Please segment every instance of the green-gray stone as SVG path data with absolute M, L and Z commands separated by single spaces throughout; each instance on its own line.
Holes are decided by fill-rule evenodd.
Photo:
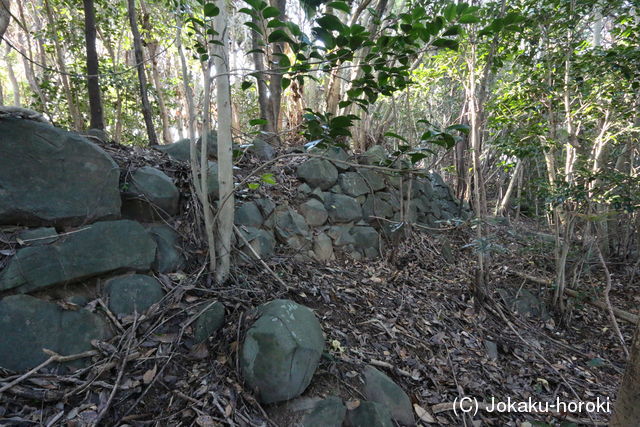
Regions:
M 299 209 L 305 219 L 306 223 L 310 226 L 314 227 L 323 225 L 327 220 L 328 214 L 322 202 L 316 199 L 310 199 L 300 205 Z
M 219 329 L 224 325 L 225 306 L 220 302 L 215 302 L 203 312 L 200 315 L 195 322 L 194 333 L 194 339 L 196 343 L 202 343 L 215 333 Z M 202 305 L 199 309 L 200 310 L 210 303 L 208 302 Z
M 272 160 L 276 154 L 276 150 L 267 142 L 260 138 L 255 138 L 252 142 L 252 144 L 247 151 L 262 160 Z
M 219 196 L 218 168 L 217 162 L 213 161 L 208 161 L 208 167 L 207 182 L 208 192 L 209 196 L 217 199 Z
M 326 234 L 321 232 L 314 237 L 313 250 L 315 259 L 322 262 L 328 261 L 332 258 L 333 254 L 333 246 L 331 238 Z
M 152 267 L 153 270 L 160 273 L 167 273 L 179 271 L 184 268 L 185 263 L 185 259 L 180 247 L 178 234 L 170 227 L 166 225 L 151 225 L 146 228 L 157 245 L 156 253 Z
M 302 427 L 341 427 L 344 421 L 346 414 L 346 408 L 341 399 L 335 396 L 331 396 L 317 403 L 310 413 L 305 416 L 302 421 Z
M 105 285 L 109 300 L 109 307 L 111 311 L 117 315 L 128 315 L 136 313 L 141 314 L 154 304 L 160 301 L 164 296 L 164 292 L 159 282 L 154 277 L 138 274 L 115 277 L 107 281 Z
M 346 195 L 329 193 L 325 198 L 325 209 L 328 211 L 329 217 L 333 222 L 346 222 L 357 221 L 362 218 L 362 209 L 359 203 L 353 198 Z
M 288 400 L 298 396 L 307 388 L 317 367 L 324 348 L 324 338 L 320 324 L 311 310 L 290 300 L 274 300 L 259 307 L 257 311 L 259 317 L 247 332 L 241 351 L 241 368 L 246 382 L 256 393 L 262 403 L 270 403 Z
M 352 427 L 393 427 L 394 425 L 389 411 L 387 407 L 379 403 L 364 401 L 356 408 L 348 412 L 348 425 Z
M 66 311 L 56 304 L 25 295 L 13 295 L 0 300 L 0 367 L 16 371 L 30 370 L 50 357 L 41 350 L 45 348 L 63 355 L 69 355 L 81 353 L 92 349 L 91 340 L 106 340 L 110 334 L 107 326 L 101 317 L 86 310 Z M 76 366 L 85 366 L 89 359 L 83 359 L 72 363 Z
M 42 228 L 30 229 L 24 230 L 18 233 L 17 238 L 21 240 L 23 245 L 31 246 L 49 244 L 57 240 L 58 236 L 55 228 L 49 227 L 44 227 Z
M 384 175 L 378 172 L 371 169 L 363 168 L 359 168 L 357 172 L 360 174 L 366 183 L 367 191 L 378 191 L 385 188 L 386 184 L 385 183 Z
M 255 202 L 245 202 L 236 208 L 234 221 L 237 225 L 241 225 L 255 227 L 259 227 L 263 224 L 264 220 L 263 216 L 258 206 Z
M 392 218 L 394 211 L 392 206 L 376 194 L 373 195 L 369 194 L 366 199 L 365 203 L 362 205 L 363 213 L 363 218 L 367 221 L 372 220 L 379 221 L 369 217 L 374 216 L 380 218 Z
M 405 425 L 415 425 L 415 419 L 411 402 L 406 393 L 384 373 L 369 365 L 365 369 L 364 373 L 365 381 L 365 395 L 368 400 L 385 405 L 389 410 L 393 419 Z
M 311 158 L 297 167 L 297 176 L 313 188 L 318 187 L 323 190 L 326 190 L 332 187 L 336 182 L 338 178 L 338 172 L 335 166 L 330 161 L 315 158 Z
M 365 164 L 372 165 L 376 165 L 386 160 L 387 158 L 387 153 L 383 146 L 378 145 L 374 145 L 365 152 L 362 156 Z
M 150 269 L 155 257 L 156 243 L 139 223 L 128 220 L 99 222 L 58 239 L 55 243 L 48 245 L 26 247 L 19 250 L 0 274 L 0 290 L 14 289 L 19 292 L 23 293 L 60 284 L 73 282 L 98 275 L 124 269 L 142 271 Z
M 171 179 L 163 172 L 152 167 L 145 166 L 134 171 L 131 176 L 128 185 L 123 194 L 123 201 L 122 212 L 125 217 L 142 221 L 152 221 L 173 216 L 178 213 L 179 191 Z
M 333 161 L 334 166 L 340 171 L 349 170 L 350 165 L 341 161 L 348 161 L 349 156 L 343 148 L 336 146 L 329 146 L 328 148 L 322 149 L 315 147 L 308 151 L 328 158 L 338 160 L 342 160 L 339 162 Z
M 288 239 L 294 236 L 308 236 L 309 228 L 303 217 L 292 209 L 287 207 L 283 207 L 275 211 L 275 229 L 276 235 L 281 242 L 286 243 Z
M 263 259 L 270 257 L 274 251 L 276 243 L 273 232 L 266 230 L 253 227 L 240 227 L 240 231 L 256 253 Z M 244 245 L 244 242 L 240 242 L 244 254 L 247 255 L 246 260 L 254 260 L 255 257 L 250 249 Z
M 327 232 L 327 233 L 333 240 L 335 246 L 343 246 L 353 244 L 355 243 L 355 239 L 350 233 L 354 225 L 347 224 L 345 225 L 339 225 L 331 226 Z
M 169 155 L 172 159 L 183 162 L 190 162 L 190 139 L 186 138 L 171 144 L 163 145 L 157 145 L 152 148 L 154 148 Z M 217 153 L 217 133 L 214 131 L 209 133 L 207 143 L 208 149 L 207 153 L 209 157 L 215 157 Z M 196 144 L 196 155 L 199 161 L 200 155 L 201 138 L 198 138 Z
M 338 181 L 343 192 L 349 196 L 356 197 L 370 192 L 370 189 L 365 180 L 361 174 L 357 172 L 345 172 L 340 174 Z
M 44 123 L 28 120 L 4 118 L 0 120 L 0 224 L 35 226 L 74 226 L 102 219 L 114 219 L 120 216 L 119 172 L 118 165 L 100 148 L 85 138 Z
M 369 226 L 356 226 L 351 230 L 351 234 L 355 240 L 354 247 L 364 254 L 367 258 L 376 258 L 379 254 L 379 234 L 375 229 Z

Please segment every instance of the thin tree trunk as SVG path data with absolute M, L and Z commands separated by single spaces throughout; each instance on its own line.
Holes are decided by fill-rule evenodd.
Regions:
M 13 93 L 13 102 L 15 106 L 21 106 L 21 101 L 19 84 L 15 75 L 13 67 L 13 62 L 10 55 L 11 49 L 7 44 L 5 55 L 5 60 L 7 67 L 7 73 L 12 87 Z
M 134 51 L 141 96 L 142 106 L 142 112 L 144 119 L 150 146 L 158 144 L 156 133 L 153 124 L 151 107 L 149 102 L 147 90 L 147 82 L 145 72 L 144 62 L 141 37 L 138 28 L 137 19 L 137 15 L 135 7 L 135 0 L 127 0 L 129 20 L 133 38 Z
M 626 368 L 618 393 L 614 408 L 614 413 L 609 425 L 611 427 L 626 427 L 636 425 L 640 417 L 640 406 L 638 403 L 638 396 L 640 396 L 640 323 L 637 324 L 630 350 L 631 356 Z
M 519 159 L 517 163 L 510 181 L 506 191 L 500 203 L 496 207 L 494 213 L 495 216 L 501 215 L 505 215 L 505 214 L 510 203 L 511 197 L 518 181 L 521 173 L 522 165 L 523 161 Z
M 213 216 L 208 195 L 208 185 L 207 181 L 208 173 L 208 162 L 206 156 L 208 152 L 206 143 L 207 133 L 204 131 L 201 147 L 201 154 L 205 154 L 202 164 L 198 156 L 196 142 L 196 130 L 195 126 L 196 118 L 196 111 L 192 92 L 189 83 L 189 76 L 186 59 L 182 46 L 182 24 L 181 17 L 178 16 L 176 43 L 180 59 L 183 85 L 188 114 L 188 118 L 187 122 L 190 141 L 190 161 L 192 180 L 196 193 L 202 204 L 206 237 L 209 250 L 209 265 L 211 270 L 215 269 L 215 262 L 216 258 L 214 232 Z
M 96 129 L 104 130 L 104 122 L 103 111 L 99 80 L 99 62 L 96 47 L 96 27 L 94 3 L 93 0 L 83 0 L 86 48 L 86 58 L 88 77 L 87 75 L 88 92 L 90 111 L 90 127 Z
M 53 38 L 56 61 L 62 84 L 64 94 L 67 99 L 71 120 L 75 129 L 79 131 L 83 129 L 84 125 L 82 117 L 80 113 L 72 92 L 65 63 L 63 48 L 57 36 L 54 36 Z M 51 28 L 56 28 L 56 24 L 53 15 L 52 9 L 48 0 L 44 0 L 44 4 L 48 23 Z
M 10 10 L 11 4 L 10 0 L 1 0 L 0 3 L 0 42 L 1 42 L 8 27 L 10 22 L 11 15 Z
M 259 49 L 267 49 L 261 46 L 260 40 L 261 36 L 257 31 L 252 31 L 252 43 L 254 66 L 256 70 L 256 75 L 258 96 L 258 100 L 260 111 L 260 118 L 267 122 L 261 126 L 263 132 L 267 133 L 270 144 L 274 140 L 277 134 L 276 129 L 276 118 L 273 109 L 273 104 L 269 95 L 269 88 L 267 84 L 266 76 L 265 59 L 268 56 L 266 51 L 263 53 L 256 50 Z M 258 26 L 261 26 L 261 21 L 253 17 L 253 23 Z
M 220 34 L 221 45 L 215 45 L 216 53 L 215 57 L 218 121 L 218 170 L 219 198 L 220 202 L 217 226 L 217 237 L 216 241 L 219 257 L 216 270 L 216 281 L 220 284 L 226 281 L 229 275 L 231 255 L 231 240 L 233 232 L 234 214 L 232 134 L 232 111 L 230 95 L 228 36 L 228 28 L 226 2 L 219 1 L 220 14 L 215 18 L 215 26 Z
M 158 44 L 156 40 L 153 37 L 147 44 L 147 48 L 151 66 L 151 75 L 156 94 L 162 127 L 162 138 L 164 143 L 167 144 L 171 143 L 171 137 L 169 129 L 169 119 L 167 110 L 162 82 L 159 69 L 157 52 Z M 142 0 L 140 2 L 143 15 L 143 27 L 150 35 L 152 30 L 150 21 L 150 17 L 145 2 Z
M 270 75 L 269 89 L 271 96 L 272 109 L 274 122 L 273 127 L 275 132 L 275 136 L 271 142 L 279 145 L 280 141 L 278 134 L 280 127 L 280 116 L 282 93 L 282 84 L 283 72 L 279 70 L 275 70 Z M 279 19 L 284 22 L 286 21 L 286 0 L 271 0 L 271 4 L 280 11 Z M 285 42 L 278 42 L 273 44 L 273 49 L 274 53 L 285 54 Z

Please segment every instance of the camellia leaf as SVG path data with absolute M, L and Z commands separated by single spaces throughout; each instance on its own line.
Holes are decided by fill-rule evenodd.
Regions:
M 441 48 L 447 48 L 456 51 L 458 50 L 458 43 L 456 40 L 446 39 L 438 39 L 433 42 L 433 46 Z
M 268 123 L 266 119 L 253 119 L 248 121 L 251 126 L 258 125 L 264 125 Z
M 346 13 L 350 13 L 350 9 L 349 5 L 345 2 L 341 1 L 334 1 L 327 4 L 327 7 L 333 8 L 339 10 L 340 10 Z
M 386 136 L 387 136 L 399 139 L 407 144 L 409 144 L 409 143 L 406 138 L 405 138 L 398 134 L 391 132 L 387 132 L 383 135 Z
M 220 10 L 215 4 L 211 3 L 205 3 L 204 8 L 204 15 L 208 17 L 214 17 L 218 15 L 220 11 Z
M 477 16 L 469 14 L 465 14 L 460 17 L 459 22 L 465 24 L 477 23 L 481 21 L 480 20 Z
M 243 81 L 241 85 L 241 88 L 243 91 L 248 89 L 249 88 L 253 85 L 253 82 L 247 81 Z
M 266 19 L 277 17 L 280 15 L 280 10 L 277 8 L 272 6 L 268 6 L 270 7 L 265 8 L 262 12 L 263 17 Z

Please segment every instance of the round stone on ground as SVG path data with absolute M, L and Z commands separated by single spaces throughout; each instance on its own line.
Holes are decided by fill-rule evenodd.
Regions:
M 247 332 L 241 351 L 241 368 L 245 379 L 250 388 L 254 390 L 262 403 L 272 403 L 288 400 L 298 396 L 307 388 L 317 367 L 324 348 L 324 338 L 320 324 L 311 310 L 290 300 L 274 300 L 257 308 L 258 318 Z

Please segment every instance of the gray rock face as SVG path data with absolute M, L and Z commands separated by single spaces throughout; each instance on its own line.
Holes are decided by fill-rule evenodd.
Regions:
M 362 218 L 362 209 L 359 203 L 354 198 L 344 195 L 330 193 L 325 199 L 325 207 L 332 222 L 346 222 L 357 221 Z
M 365 164 L 376 165 L 382 162 L 387 159 L 387 153 L 383 146 L 378 145 L 374 145 L 374 146 L 368 149 L 363 155 L 363 159 Z
M 346 172 L 339 175 L 339 183 L 341 188 L 344 193 L 350 196 L 355 197 L 371 192 L 367 183 L 360 173 L 356 172 Z
M 386 406 L 378 403 L 365 401 L 361 403 L 358 407 L 353 410 L 349 411 L 347 418 L 348 420 L 348 425 L 352 427 L 393 427 L 394 425 L 390 413 Z
M 240 230 L 243 235 L 247 240 L 255 252 L 262 258 L 267 258 L 273 254 L 275 248 L 276 242 L 273 232 L 253 227 L 241 227 Z M 249 248 L 243 246 L 242 251 L 246 256 L 246 260 L 253 260 L 255 257 Z
M 55 228 L 51 227 L 44 227 L 42 228 L 30 229 L 22 231 L 18 233 L 17 238 L 21 240 L 23 245 L 31 246 L 38 245 L 48 244 L 54 242 L 58 236 Z
M 235 217 L 235 223 L 238 225 L 243 225 L 253 227 L 259 227 L 263 224 L 264 220 L 263 216 L 258 206 L 255 202 L 245 202 L 236 208 Z
M 152 221 L 173 216 L 178 213 L 179 191 L 171 179 L 163 172 L 152 167 L 145 166 L 134 171 L 131 176 L 128 187 L 124 193 L 124 197 L 122 210 L 125 217 L 142 221 Z
M 152 225 L 147 227 L 148 232 L 154 240 L 157 246 L 155 258 L 152 265 L 153 270 L 160 273 L 168 273 L 178 271 L 185 267 L 185 259 L 181 251 L 178 234 L 170 227 L 166 225 Z
M 313 250 L 315 259 L 322 262 L 330 260 L 333 256 L 333 247 L 331 238 L 327 234 L 323 233 L 319 233 L 318 235 L 314 237 Z
M 169 155 L 174 160 L 185 162 L 190 162 L 190 139 L 186 138 L 173 143 L 165 145 L 157 145 L 152 148 L 154 148 Z M 209 157 L 215 157 L 217 154 L 217 133 L 214 131 L 209 133 L 207 144 L 208 148 L 207 153 Z M 199 137 L 196 143 L 196 153 L 199 160 L 200 156 L 200 152 L 201 140 Z
M 241 351 L 241 368 L 247 384 L 256 392 L 261 402 L 270 403 L 288 400 L 299 395 L 307 388 L 318 365 L 324 346 L 324 339 L 320 324 L 311 310 L 290 300 L 275 300 L 258 307 L 259 317 L 247 332 Z
M 85 310 L 71 311 L 63 310 L 59 305 L 25 295 L 13 295 L 0 300 L 0 367 L 16 371 L 21 371 L 33 368 L 50 357 L 41 351 L 44 347 L 63 355 L 77 354 L 92 349 L 91 340 L 103 340 L 109 338 L 109 331 L 105 322 L 97 315 Z M 79 360 L 77 365 L 85 365 L 87 360 Z
M 341 427 L 345 418 L 346 412 L 346 408 L 341 399 L 335 396 L 330 396 L 317 403 L 310 413 L 306 415 L 302 421 L 302 427 Z
M 138 222 L 127 220 L 99 222 L 59 239 L 54 244 L 21 248 L 0 274 L 0 290 L 15 289 L 19 292 L 23 293 L 55 285 L 77 281 L 93 276 L 123 269 L 143 271 L 149 269 L 155 258 L 156 243 Z
M 302 216 L 290 208 L 281 208 L 276 210 L 275 215 L 275 229 L 276 235 L 281 242 L 286 243 L 289 238 L 296 236 L 307 236 L 309 232 L 308 226 Z
M 334 241 L 334 245 L 339 247 L 341 246 L 353 244 L 355 243 L 355 238 L 349 233 L 353 229 L 353 225 L 349 224 L 345 225 L 338 225 L 330 227 L 327 233 Z
M 372 366 L 367 366 L 364 371 L 365 381 L 365 395 L 368 400 L 385 405 L 389 410 L 393 419 L 405 425 L 415 425 L 415 419 L 410 399 L 404 391 L 394 382 L 389 377 Z
M 309 151 L 312 153 L 320 155 L 328 158 L 337 160 L 346 161 L 349 159 L 349 156 L 343 148 L 336 146 L 330 146 L 325 149 L 321 149 L 315 148 Z M 340 171 L 348 170 L 350 166 L 348 164 L 341 162 L 332 162 L 336 168 Z
M 313 158 L 298 166 L 297 171 L 297 176 L 313 188 L 314 187 L 318 187 L 323 190 L 326 190 L 332 187 L 336 182 L 338 178 L 338 172 L 335 166 L 329 161 L 321 159 Z
M 393 207 L 376 194 L 374 195 L 368 195 L 366 200 L 362 207 L 363 209 L 363 216 L 366 221 L 375 220 L 369 217 L 374 216 L 380 218 L 392 218 L 394 213 Z
M 375 229 L 369 226 L 356 226 L 350 231 L 355 241 L 354 246 L 357 249 L 367 257 L 372 258 L 378 256 L 379 250 L 379 234 Z
M 215 302 L 202 313 L 195 322 L 194 338 L 196 343 L 202 343 L 215 333 L 219 329 L 224 325 L 225 306 L 220 302 Z
M 357 171 L 362 177 L 366 183 L 367 188 L 367 192 L 374 191 L 378 191 L 386 187 L 384 176 L 380 173 L 371 169 L 361 168 Z
M 19 119 L 3 118 L 0 122 L 0 224 L 35 226 L 72 226 L 103 219 L 114 219 L 120 217 L 119 172 L 117 164 L 100 148 L 85 138 L 40 122 Z
M 262 160 L 272 160 L 276 154 L 276 150 L 267 142 L 260 138 L 257 138 L 253 140 L 251 147 L 247 151 Z
M 300 205 L 300 211 L 305 219 L 307 224 L 313 227 L 320 226 L 326 223 L 328 216 L 328 214 L 322 202 L 316 199 L 311 199 Z
M 164 292 L 159 282 L 155 278 L 145 275 L 136 274 L 122 276 L 111 279 L 106 282 L 105 287 L 109 300 L 109 307 L 112 312 L 117 315 L 128 315 L 136 313 L 141 314 L 154 304 L 160 301 L 164 297 Z

